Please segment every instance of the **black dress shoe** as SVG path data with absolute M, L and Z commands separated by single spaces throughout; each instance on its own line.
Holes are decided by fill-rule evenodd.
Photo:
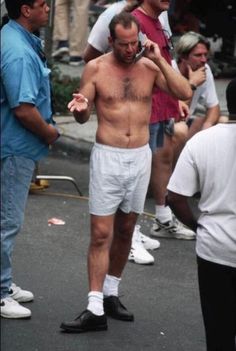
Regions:
M 133 321 L 134 319 L 134 315 L 128 311 L 124 305 L 122 304 L 117 296 L 110 296 L 104 298 L 104 310 L 107 315 L 115 319 L 126 321 Z
M 81 333 L 89 331 L 98 331 L 107 330 L 107 319 L 105 315 L 105 314 L 98 316 L 94 314 L 90 311 L 88 310 L 84 310 L 74 321 L 70 322 L 63 322 L 60 327 L 61 329 L 62 327 L 63 331 L 68 332 Z

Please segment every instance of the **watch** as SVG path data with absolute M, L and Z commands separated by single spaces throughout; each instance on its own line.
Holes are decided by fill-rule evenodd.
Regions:
M 190 86 L 193 92 L 194 91 L 197 89 L 197 86 L 193 84 L 190 84 Z

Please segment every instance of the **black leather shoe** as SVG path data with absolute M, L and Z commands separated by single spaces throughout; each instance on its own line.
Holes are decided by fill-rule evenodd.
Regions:
M 84 310 L 74 321 L 70 322 L 64 322 L 59 326 L 64 330 L 62 331 L 73 333 L 81 333 L 89 331 L 98 331 L 107 330 L 107 319 L 105 314 L 98 316 L 94 314 L 88 310 Z
M 133 321 L 134 319 L 134 315 L 128 311 L 124 305 L 122 304 L 117 296 L 110 296 L 104 298 L 104 310 L 107 315 L 115 319 L 126 321 Z

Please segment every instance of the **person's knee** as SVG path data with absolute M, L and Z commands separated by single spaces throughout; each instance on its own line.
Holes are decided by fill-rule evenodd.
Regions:
M 117 216 L 115 223 L 114 231 L 114 235 L 119 236 L 119 238 L 125 241 L 127 240 L 128 241 L 131 239 L 135 226 L 137 219 L 137 215 L 133 213 L 128 213 L 130 214 L 124 214 L 120 217 L 118 218 Z
M 12 216 L 8 216 L 8 217 L 5 221 L 5 218 L 2 218 L 1 229 L 1 240 L 6 240 L 9 238 L 14 238 L 20 231 L 23 224 L 23 216 L 24 215 L 13 218 Z
M 101 222 L 97 223 L 93 223 L 91 227 L 91 236 L 90 245 L 93 246 L 100 247 L 105 246 L 109 246 L 110 242 L 110 239 L 112 234 L 110 228 L 104 223 Z
M 118 227 L 120 228 L 117 228 L 116 233 L 121 239 L 125 240 L 129 240 L 130 236 L 131 238 L 133 233 L 134 228 L 134 224 L 132 223 L 123 223 L 123 224 Z
M 188 132 L 188 128 L 186 124 L 187 123 L 181 122 L 177 123 L 175 123 L 174 130 L 174 142 L 177 143 L 185 143 L 187 140 Z

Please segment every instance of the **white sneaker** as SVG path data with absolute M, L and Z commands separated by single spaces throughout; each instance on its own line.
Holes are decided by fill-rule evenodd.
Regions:
M 52 53 L 52 58 L 59 58 L 64 55 L 69 53 L 69 48 L 65 46 L 61 47 L 60 47 Z
M 11 297 L 7 297 L 3 299 L 1 299 L 1 317 L 8 318 L 16 319 L 17 318 L 30 318 L 31 316 L 31 311 L 28 309 L 22 306 L 16 301 L 12 298 Z
M 193 240 L 197 237 L 196 236 L 195 232 L 185 226 L 179 221 L 175 217 L 172 220 L 165 223 L 161 223 L 156 217 L 151 230 L 151 235 L 154 237 L 171 238 L 187 240 Z
M 32 292 L 25 290 L 23 290 L 19 287 L 15 285 L 17 284 L 12 283 L 11 288 L 10 286 L 9 296 L 13 299 L 19 302 L 29 302 L 33 300 L 34 298 L 34 296 Z
M 134 263 L 147 265 L 149 264 L 153 264 L 154 262 L 154 258 L 144 247 L 140 239 L 140 238 L 141 237 L 137 238 L 134 231 L 131 248 L 128 258 L 129 261 L 133 261 Z
M 146 250 L 154 250 L 159 248 L 160 246 L 160 242 L 157 240 L 151 238 L 147 236 L 140 232 L 140 225 L 136 225 L 135 228 L 135 230 L 133 234 L 133 238 L 135 235 L 135 239 L 137 238 L 138 241 L 142 241 L 141 242 Z

